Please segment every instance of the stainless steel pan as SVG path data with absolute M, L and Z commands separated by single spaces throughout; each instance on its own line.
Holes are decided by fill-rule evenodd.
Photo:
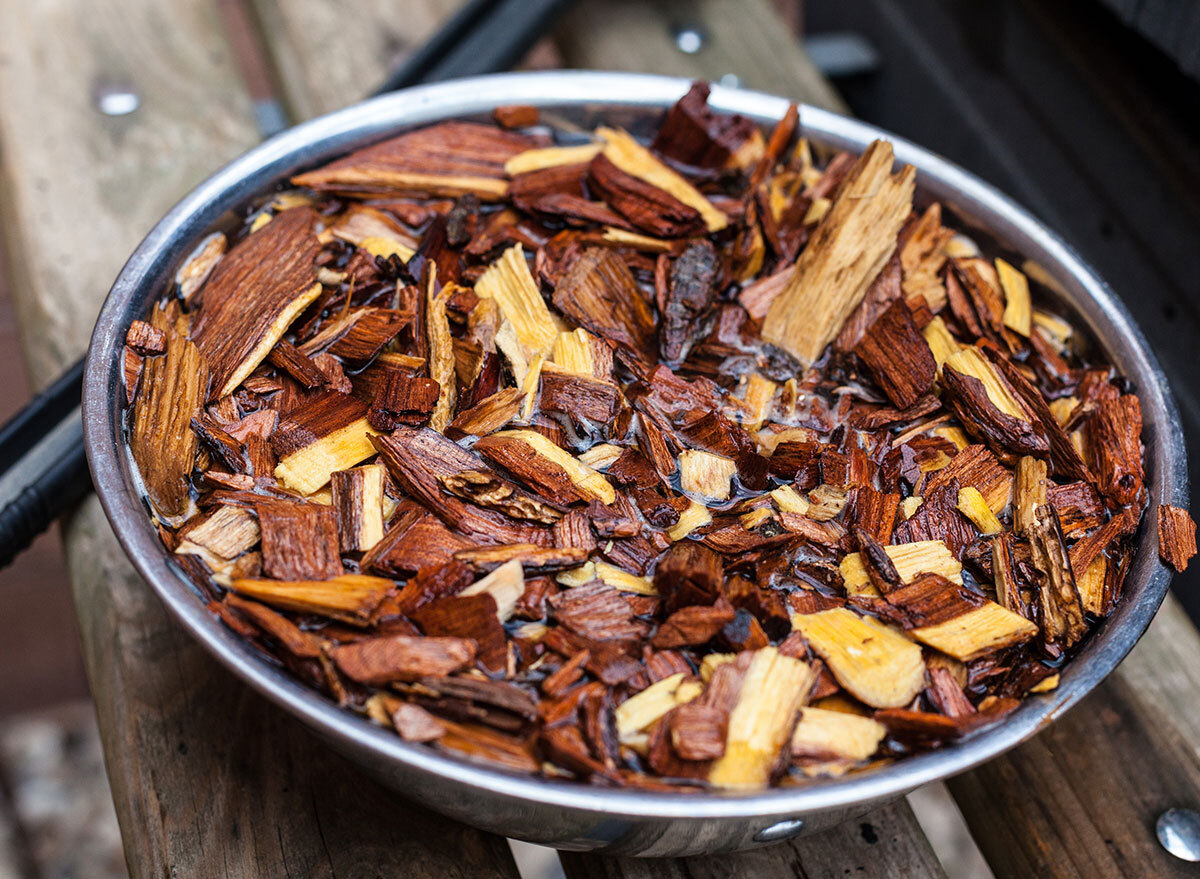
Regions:
M 298 126 L 257 147 L 201 184 L 162 219 L 132 255 L 108 295 L 92 338 L 84 382 L 83 412 L 87 453 L 100 501 L 132 562 L 190 634 L 244 681 L 306 723 L 315 733 L 385 783 L 438 812 L 489 831 L 562 848 L 660 856 L 696 854 L 745 848 L 833 825 L 921 785 L 971 768 L 1026 740 L 1076 703 L 1114 669 L 1144 632 L 1165 595 L 1170 576 L 1157 557 L 1157 517 L 1148 514 L 1136 538 L 1138 546 L 1120 604 L 1065 670 L 1057 691 L 1029 699 L 1004 722 L 954 745 L 841 779 L 754 793 L 663 794 L 611 789 L 520 776 L 438 754 L 430 748 L 410 744 L 337 707 L 270 664 L 210 614 L 171 563 L 147 515 L 125 448 L 117 403 L 122 393 L 121 353 L 126 328 L 164 291 L 181 261 L 204 234 L 273 185 L 298 171 L 408 128 L 449 118 L 487 118 L 493 106 L 518 103 L 538 105 L 545 116 L 588 128 L 602 121 L 647 134 L 689 84 L 679 79 L 618 73 L 552 72 L 489 76 L 422 87 L 380 97 Z M 878 136 L 893 141 L 898 162 L 916 165 L 919 198 L 941 200 L 979 234 L 1038 262 L 1060 283 L 1067 308 L 1135 385 L 1142 402 L 1151 513 L 1160 502 L 1187 504 L 1186 465 L 1179 417 L 1159 365 L 1122 304 L 1071 249 L 1030 215 L 987 184 L 931 153 L 869 125 L 805 106 L 799 114 L 803 133 L 816 143 L 857 152 Z M 709 102 L 720 111 L 741 113 L 769 127 L 784 114 L 785 98 L 714 86 Z

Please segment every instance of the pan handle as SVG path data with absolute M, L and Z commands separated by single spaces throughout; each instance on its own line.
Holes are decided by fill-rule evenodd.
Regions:
M 82 359 L 0 428 L 0 568 L 5 567 L 43 531 L 92 489 L 84 451 L 80 408 Z

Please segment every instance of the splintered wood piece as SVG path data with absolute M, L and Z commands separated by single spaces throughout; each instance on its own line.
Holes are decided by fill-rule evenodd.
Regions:
M 576 165 L 589 163 L 603 148 L 603 143 L 596 142 L 564 147 L 544 147 L 527 150 L 515 155 L 506 162 L 505 171 L 510 177 L 566 165 Z
M 957 480 L 961 488 L 967 486 L 976 488 L 983 497 L 992 513 L 998 516 L 1008 507 L 1013 491 L 1013 473 L 1001 464 L 994 454 L 984 445 L 967 445 L 956 454 L 947 466 L 933 473 L 924 490 L 928 493 L 933 493 L 952 480 Z
M 962 565 L 942 540 L 928 540 L 882 547 L 894 567 L 901 582 L 908 583 L 924 572 L 937 574 L 958 585 L 962 584 Z M 853 595 L 860 594 L 873 595 L 878 593 L 871 585 L 871 579 L 861 553 L 850 553 L 845 556 L 839 566 L 847 592 Z
M 885 595 L 887 601 L 905 612 L 912 626 L 908 633 L 914 638 L 964 662 L 1027 640 L 1037 634 L 1037 627 L 1027 619 L 1006 609 L 976 593 L 937 574 L 923 574 Z
M 446 733 L 446 727 L 437 717 L 419 706 L 411 703 L 400 703 L 391 714 L 391 721 L 398 734 L 403 740 L 411 742 L 430 742 L 441 738 Z
M 553 524 L 562 518 L 563 513 L 525 492 L 491 472 L 479 470 L 465 470 L 455 474 L 439 475 L 438 479 L 447 492 L 485 508 L 495 510 L 511 517 L 546 524 Z
M 1000 533 L 1003 529 L 1003 525 L 991 510 L 979 490 L 972 486 L 964 486 L 959 489 L 957 507 L 976 527 L 982 536 L 990 536 Z
M 424 195 L 456 198 L 463 195 L 473 195 L 484 201 L 498 200 L 506 194 L 505 163 L 514 156 L 545 143 L 532 137 L 499 130 L 494 126 L 471 122 L 451 121 L 429 126 L 362 149 L 334 162 L 292 178 L 292 184 L 317 190 L 369 196 L 399 196 Z
M 470 408 L 458 413 L 447 429 L 447 435 L 457 439 L 470 435 L 484 436 L 502 428 L 519 415 L 526 394 L 519 388 L 503 388 Z
M 817 360 L 859 303 L 895 248 L 898 232 L 912 209 L 915 170 L 909 165 L 893 176 L 893 150 L 886 141 L 874 141 L 857 161 L 846 177 L 833 204 L 798 259 L 786 288 L 774 298 L 761 327 L 763 338 L 787 351 L 807 366 Z
M 1085 463 L 1076 445 L 1059 423 L 1043 395 L 1012 361 L 994 349 L 988 349 L 987 354 L 993 365 L 997 368 L 1026 406 L 1047 441 L 1052 472 L 1057 477 L 1071 479 L 1093 481 L 1094 477 Z
M 725 711 L 693 701 L 676 707 L 670 718 L 670 736 L 672 748 L 681 759 L 691 761 L 708 761 L 720 758 L 725 754 L 727 733 L 727 717 Z
M 454 552 L 476 545 L 470 539 L 453 533 L 434 515 L 415 508 L 397 516 L 380 541 L 364 555 L 360 563 L 360 569 L 398 578 L 418 571 L 429 566 L 440 566 L 450 562 Z
M 384 532 L 383 512 L 385 471 L 381 465 L 373 464 L 331 474 L 332 506 L 337 518 L 339 538 L 342 552 L 368 551 L 383 538 Z
M 1025 535 L 1035 526 L 1037 509 L 1048 502 L 1048 473 L 1045 461 L 1027 456 L 1018 459 L 1015 476 L 1015 501 L 1013 519 L 1013 529 L 1016 534 Z
M 997 452 L 1046 457 L 1050 451 L 1048 442 L 1034 423 L 1030 412 L 1007 379 L 974 347 L 965 347 L 946 359 L 941 370 L 947 401 L 969 432 L 982 439 Z
M 480 457 L 430 429 L 409 428 L 401 426 L 389 436 L 373 436 L 372 441 L 388 471 L 401 489 L 461 534 L 484 544 L 503 543 L 533 543 L 547 546 L 551 536 L 548 530 L 529 523 L 516 521 L 504 514 L 478 506 L 442 491 L 440 478 L 467 470 L 487 470 L 486 464 Z
M 670 169 L 623 130 L 601 127 L 596 130 L 596 135 L 604 141 L 602 155 L 623 172 L 662 190 L 674 198 L 697 211 L 709 232 L 716 232 L 728 226 L 728 217 L 716 207 L 680 175 Z
M 1106 584 L 1108 580 L 1108 559 L 1101 555 L 1094 558 L 1087 568 L 1076 574 L 1076 583 L 1082 606 L 1085 612 L 1098 616 L 1107 616 L 1109 600 L 1106 594 Z
M 625 641 L 639 639 L 647 634 L 649 627 L 647 623 L 635 620 L 634 608 L 625 596 L 607 584 L 598 582 L 559 592 L 547 599 L 559 624 L 585 638 L 595 641 Z
M 1187 568 L 1189 560 L 1196 554 L 1196 525 L 1186 510 L 1166 504 L 1158 507 L 1159 549 L 1159 556 L 1176 571 L 1181 573 Z
M 550 313 L 529 269 L 522 246 L 517 243 L 506 250 L 477 280 L 474 289 L 479 298 L 495 300 L 503 315 L 512 325 L 525 363 L 529 363 L 537 356 L 548 356 L 562 327 L 561 323 Z M 516 377 L 519 383 L 525 376 L 519 373 Z
M 1086 570 L 1095 558 L 1108 550 L 1116 540 L 1136 530 L 1140 517 L 1140 512 L 1127 508 L 1114 515 L 1099 528 L 1072 545 L 1069 553 L 1072 570 Z
M 907 227 L 901 237 L 903 242 L 899 249 L 899 258 L 903 271 L 903 292 L 909 299 L 924 298 L 935 311 L 946 301 L 946 290 L 939 276 L 947 257 L 945 247 L 953 236 L 953 230 L 943 227 L 941 205 L 935 202 L 928 207 L 917 222 Z
M 792 618 L 793 629 L 801 633 L 813 649 L 825 662 L 840 685 L 865 704 L 878 708 L 892 708 L 906 706 L 924 688 L 925 668 L 920 647 L 895 629 L 868 617 L 863 617 L 845 608 L 833 608 L 808 615 L 795 614 Z
M 376 432 L 367 419 L 368 405 L 350 395 L 324 391 L 319 397 L 283 418 L 271 438 L 271 446 L 279 461 L 274 471 L 275 478 L 284 486 L 305 495 L 312 494 L 328 483 L 333 472 L 350 468 L 371 456 L 375 450 L 369 438 Z
M 435 292 L 436 278 L 436 266 L 431 266 L 428 275 L 425 318 L 428 343 L 429 371 L 431 378 L 439 384 L 440 393 L 430 416 L 429 426 L 441 434 L 450 422 L 454 411 L 457 386 L 454 365 L 453 343 L 450 331 L 446 309 L 446 302 L 452 288 L 447 287 L 439 293 Z
M 285 339 L 280 338 L 267 355 L 267 362 L 285 372 L 306 388 L 310 389 L 319 387 L 327 383 L 327 378 L 314 361 Z
M 683 491 L 710 500 L 726 500 L 730 497 L 732 477 L 737 473 L 737 464 L 729 458 L 703 451 L 690 449 L 682 452 L 679 456 L 680 484 Z
M 164 353 L 166 346 L 166 336 L 164 331 L 142 320 L 133 320 L 127 332 L 125 345 L 144 356 L 151 356 Z
M 221 232 L 214 232 L 204 238 L 176 273 L 175 281 L 179 288 L 179 293 L 184 302 L 190 304 L 194 295 L 202 286 L 225 253 L 228 245 L 226 236 Z
M 1049 484 L 1047 488 L 1047 501 L 1057 510 L 1065 538 L 1075 540 L 1103 524 L 1107 519 L 1107 511 L 1099 494 L 1090 482 L 1074 482 L 1061 485 L 1057 484 Z
M 614 217 L 622 219 L 620 225 L 630 225 L 649 235 L 639 237 L 649 241 L 699 235 L 705 231 L 704 220 L 699 211 L 662 189 L 622 170 L 602 153 L 590 162 L 587 169 L 587 188 L 612 209 Z M 615 223 L 606 228 L 605 241 L 611 236 L 609 230 L 617 231 Z
M 854 714 L 809 706 L 800 709 L 800 719 L 791 738 L 791 756 L 794 761 L 819 761 L 846 760 L 856 762 L 865 761 L 875 753 L 887 732 L 884 726 L 871 718 Z
M 576 567 L 586 560 L 588 551 L 571 547 L 542 547 L 531 544 L 510 544 L 461 550 L 455 553 L 454 559 L 470 566 L 477 571 L 490 571 L 516 560 L 524 569 L 535 572 L 544 572 Z
M 929 347 L 936 364 L 936 369 L 939 376 L 946 359 L 958 352 L 962 347 L 949 330 L 940 316 L 936 316 L 922 328 L 921 333 Z
M 586 248 L 556 285 L 552 301 L 559 311 L 589 331 L 647 360 L 654 349 L 655 319 L 649 304 L 637 285 L 626 262 L 609 248 Z
M 1039 574 L 1039 602 L 1042 612 L 1041 627 L 1046 640 L 1068 648 L 1084 636 L 1087 628 L 1070 558 L 1065 547 L 1056 512 L 1048 505 L 1041 505 L 1035 511 L 1035 521 L 1029 532 L 1032 561 Z
M 572 502 L 598 500 L 605 504 L 612 504 L 616 498 L 615 490 L 604 476 L 581 462 L 537 432 L 530 430 L 509 430 L 491 434 L 476 441 L 475 450 L 506 469 L 536 491 L 542 492 L 556 503 L 568 504 Z
M 708 775 L 709 782 L 718 787 L 748 789 L 766 786 L 771 780 L 772 773 L 780 764 L 780 754 L 792 733 L 797 712 L 808 698 L 815 676 L 809 664 L 781 654 L 773 647 L 765 647 L 754 652 L 745 673 L 737 700 L 729 716 L 725 752 L 712 766 Z
M 719 268 L 719 258 L 713 246 L 706 241 L 691 244 L 671 266 L 670 275 L 665 301 L 660 302 L 661 322 L 659 333 L 659 345 L 662 361 L 673 368 L 681 362 L 691 347 L 697 322 L 709 312 L 716 292 L 713 285 Z
M 256 506 L 262 537 L 264 568 L 267 575 L 282 580 L 318 580 L 336 577 L 344 573 L 339 551 L 337 519 L 332 509 L 315 504 L 277 500 L 260 501 Z
M 701 544 L 691 541 L 678 541 L 658 560 L 654 575 L 654 584 L 658 593 L 664 597 L 667 610 L 671 612 L 687 606 L 714 604 L 721 593 L 725 578 L 724 561 L 720 555 Z
M 393 581 L 377 577 L 353 574 L 345 574 L 331 579 L 316 581 L 288 581 L 257 579 L 233 579 L 230 587 L 234 592 L 276 608 L 299 613 L 309 613 L 328 617 L 357 626 L 366 625 L 382 602 L 394 589 Z
M 377 431 L 386 432 L 393 430 L 399 423 L 414 426 L 424 423 L 434 411 L 443 392 L 439 382 L 431 378 L 409 376 L 395 370 L 388 370 L 385 378 L 375 395 L 367 416 L 369 425 Z
M 338 357 L 350 363 L 364 363 L 371 360 L 412 321 L 413 314 L 408 311 L 369 307 L 352 310 L 340 319 L 335 320 L 319 333 L 303 344 L 301 350 L 306 354 L 322 353 Z
M 236 244 L 217 265 L 198 294 L 200 305 L 192 330 L 192 338 L 212 373 L 209 400 L 231 394 L 265 358 L 300 313 L 321 293 L 322 287 L 316 280 L 315 260 L 321 246 L 312 230 L 317 216 L 311 208 L 305 207 L 282 211 L 261 229 Z M 253 301 L 254 308 L 246 308 L 247 301 Z
M 459 592 L 461 596 L 490 595 L 495 601 L 497 618 L 502 623 L 511 618 L 518 602 L 525 592 L 524 559 L 517 557 L 503 562 L 486 576 Z M 542 550 L 527 544 L 534 553 L 553 550 Z M 460 560 L 456 552 L 456 560 Z M 460 552 L 471 552 L 464 550 Z
M 546 364 L 540 373 L 540 395 L 538 403 L 540 411 L 560 413 L 569 416 L 575 423 L 581 423 L 585 420 L 600 425 L 606 424 L 613 418 L 622 399 L 621 391 L 614 382 L 596 379 L 584 375 L 566 374 L 548 369 Z
M 341 672 L 356 682 L 371 685 L 382 685 L 398 681 L 412 681 L 427 677 L 443 677 L 470 665 L 475 656 L 475 647 L 470 640 L 454 637 L 419 637 L 395 635 L 365 640 L 334 647 L 329 650 L 330 657 Z
M 908 306 L 903 300 L 897 300 L 875 320 L 854 349 L 856 354 L 862 359 L 890 400 L 900 409 L 911 406 L 932 389 L 937 367 L 932 351 L 914 322 Z
M 683 672 L 673 674 L 654 683 L 617 705 L 614 716 L 618 737 L 624 741 L 631 736 L 642 731 L 680 704 L 675 697 L 685 677 Z
M 461 594 L 438 598 L 417 608 L 408 614 L 427 636 L 445 636 L 464 640 L 473 646 L 472 655 L 477 655 L 480 665 L 493 676 L 505 670 L 507 651 L 504 630 L 500 621 L 498 603 L 492 594 L 485 591 L 469 595 Z
M 201 520 L 191 522 L 179 532 L 180 541 L 174 552 L 178 554 L 197 554 L 209 561 L 209 554 L 222 561 L 230 561 L 252 548 L 260 540 L 260 531 L 255 514 L 246 508 L 230 504 L 222 504 Z
M 712 524 L 712 515 L 706 506 L 692 499 L 687 507 L 680 513 L 677 523 L 669 528 L 667 532 L 669 539 L 673 542 L 681 541 L 697 529 Z
M 198 450 L 198 438 L 191 428 L 191 421 L 201 414 L 208 378 L 205 362 L 197 348 L 188 338 L 188 321 L 175 303 L 152 310 L 150 321 L 153 328 L 164 334 L 165 355 L 145 358 L 140 392 L 135 401 L 129 440 L 131 453 L 138 467 L 147 496 L 155 515 L 168 525 L 178 525 L 189 518 L 194 507 L 188 481 Z
M 661 649 L 688 646 L 697 646 L 705 644 L 717 635 L 728 624 L 734 620 L 735 612 L 732 606 L 726 604 L 722 606 L 693 606 L 680 608 L 672 613 L 659 627 L 651 641 L 652 645 Z
M 714 111 L 707 104 L 710 88 L 706 83 L 694 82 L 687 93 L 675 103 L 667 113 L 651 145 L 653 151 L 685 166 L 696 168 L 714 168 L 731 167 L 747 169 L 756 164 L 763 154 L 764 146 L 760 132 L 753 122 L 743 116 L 722 114 Z
M 995 265 L 999 281 L 1004 293 L 1005 303 L 1002 317 L 1003 325 L 1025 337 L 1029 337 L 1032 330 L 1032 310 L 1029 287 L 1026 276 L 1003 259 L 996 258 Z
M 604 380 L 611 378 L 612 366 L 612 356 L 611 349 L 592 334 L 581 327 L 574 330 L 560 332 L 554 342 L 552 349 L 552 361 L 557 371 L 565 374 L 586 376 Z
M 1121 506 L 1134 503 L 1142 492 L 1144 479 L 1141 442 L 1142 418 L 1139 400 L 1135 395 L 1126 394 L 1114 399 L 1106 399 L 1099 402 L 1093 415 L 1085 424 L 1085 433 L 1098 488 L 1101 493 Z
M 317 659 L 322 655 L 323 645 L 322 639 L 313 633 L 301 630 L 296 624 L 279 613 L 260 603 L 246 600 L 234 593 L 226 593 L 222 603 L 236 611 L 282 645 L 293 656 L 310 659 Z

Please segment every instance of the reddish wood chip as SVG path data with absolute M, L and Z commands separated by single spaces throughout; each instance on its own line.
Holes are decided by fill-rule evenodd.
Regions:
M 339 670 L 354 681 L 365 684 L 380 685 L 398 681 L 409 681 L 431 676 L 444 676 L 467 666 L 475 657 L 475 645 L 468 639 L 453 637 L 427 637 L 391 636 L 371 639 L 331 648 L 329 654 Z
M 1170 505 L 1160 505 L 1158 509 L 1159 543 L 1159 554 L 1162 559 L 1178 572 L 1186 570 L 1189 561 L 1196 553 L 1196 525 L 1187 511 Z

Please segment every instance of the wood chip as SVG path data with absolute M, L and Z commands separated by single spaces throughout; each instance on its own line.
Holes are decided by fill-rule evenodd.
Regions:
M 788 351 L 805 365 L 813 363 L 839 331 L 891 254 L 903 221 L 911 211 L 915 172 L 911 165 L 892 175 L 893 152 L 890 144 L 877 140 L 867 149 L 845 178 L 836 200 L 798 260 L 787 286 L 773 301 L 763 322 L 763 337 Z
M 1164 504 L 1158 507 L 1159 556 L 1177 572 L 1185 571 L 1189 561 L 1196 553 L 1196 526 L 1187 511 L 1173 506 Z

